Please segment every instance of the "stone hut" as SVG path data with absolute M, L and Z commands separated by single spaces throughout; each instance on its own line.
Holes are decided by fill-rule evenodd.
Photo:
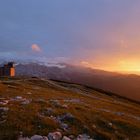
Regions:
M 3 65 L 5 66 L 0 67 L 0 76 L 9 76 L 14 77 L 15 75 L 15 67 L 13 62 L 9 62 L 9 63 Z

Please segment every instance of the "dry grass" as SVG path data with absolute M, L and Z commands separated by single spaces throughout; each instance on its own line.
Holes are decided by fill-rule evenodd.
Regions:
M 123 99 L 112 96 L 107 95 L 79 85 L 64 83 L 40 80 L 41 79 L 26 78 L 21 77 L 17 78 L 1 78 L 0 87 L 0 100 L 4 99 L 9 100 L 9 103 L 5 105 L 0 105 L 0 107 L 6 107 L 10 109 L 5 113 L 5 121 L 0 124 L 0 138 L 3 140 L 15 140 L 21 130 L 25 136 L 30 136 L 35 134 L 46 135 L 50 132 L 60 129 L 66 135 L 77 135 L 82 133 L 86 133 L 92 136 L 97 139 L 113 139 L 115 140 L 120 139 L 124 139 L 128 138 L 134 140 L 140 140 L 140 105 L 136 103 Z M 56 121 L 53 117 L 57 118 L 66 114 L 69 113 L 75 118 L 71 119 L 64 119 L 62 122 L 68 125 L 68 130 L 63 130 L 60 124 L 60 122 Z M 31 102 L 23 105 L 21 100 L 17 101 L 13 100 L 16 96 L 20 96 Z M 48 112 L 46 111 L 51 108 L 51 111 Z M 3 115 L 1 113 L 1 118 Z

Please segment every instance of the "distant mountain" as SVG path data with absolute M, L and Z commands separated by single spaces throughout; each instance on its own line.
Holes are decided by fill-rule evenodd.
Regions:
M 60 63 L 54 64 L 45 64 L 45 65 L 41 63 L 42 64 L 36 63 L 19 63 L 16 67 L 16 71 L 17 75 L 21 75 L 34 76 L 39 77 L 52 79 L 64 81 L 77 83 L 94 87 L 98 88 L 115 93 L 135 100 L 140 101 L 140 76 L 136 75 L 125 75 L 113 72 L 109 72 L 100 70 L 87 68 L 83 67 Z

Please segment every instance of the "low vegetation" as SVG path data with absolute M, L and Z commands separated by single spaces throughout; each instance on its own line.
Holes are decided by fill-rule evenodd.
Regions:
M 80 134 L 86 134 L 95 139 L 100 140 L 116 140 L 120 139 L 125 140 L 125 139 L 136 140 L 140 140 L 140 104 L 124 99 L 102 93 L 94 90 L 85 86 L 62 82 L 56 81 L 58 82 L 35 78 L 16 77 L 18 78 L 1 78 L 0 85 L 0 136 L 1 140 L 13 140 L 17 139 L 21 132 L 25 136 L 30 137 L 35 134 L 47 136 L 49 132 L 60 131 L 62 132 L 62 134 L 67 136 L 72 135 L 76 137 Z

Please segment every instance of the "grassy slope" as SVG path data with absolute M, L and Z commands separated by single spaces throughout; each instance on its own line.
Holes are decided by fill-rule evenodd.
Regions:
M 77 135 L 82 133 L 86 133 L 99 139 L 122 139 L 129 138 L 133 140 L 140 140 L 140 105 L 130 101 L 123 99 L 118 98 L 114 96 L 109 96 L 80 85 L 47 81 L 38 79 L 16 78 L 2 78 L 0 84 L 0 100 L 9 100 L 9 103 L 5 105 L 0 105 L 0 107 L 7 107 L 10 109 L 6 112 L 0 112 L 0 138 L 8 140 L 15 139 L 21 130 L 25 136 L 30 136 L 35 134 L 46 135 L 50 132 L 59 129 L 57 128 L 61 129 L 59 123 L 52 118 L 54 117 L 61 116 L 67 113 L 73 114 L 74 119 L 70 120 L 64 120 L 64 124 L 65 123 L 69 125 L 69 129 L 61 131 L 66 135 Z M 30 101 L 30 103 L 25 105 L 21 104 L 21 101 L 16 101 L 12 100 L 17 96 L 21 96 L 26 99 Z M 52 109 L 50 113 L 46 112 L 48 108 Z M 2 116 L 6 116 L 3 120 Z

